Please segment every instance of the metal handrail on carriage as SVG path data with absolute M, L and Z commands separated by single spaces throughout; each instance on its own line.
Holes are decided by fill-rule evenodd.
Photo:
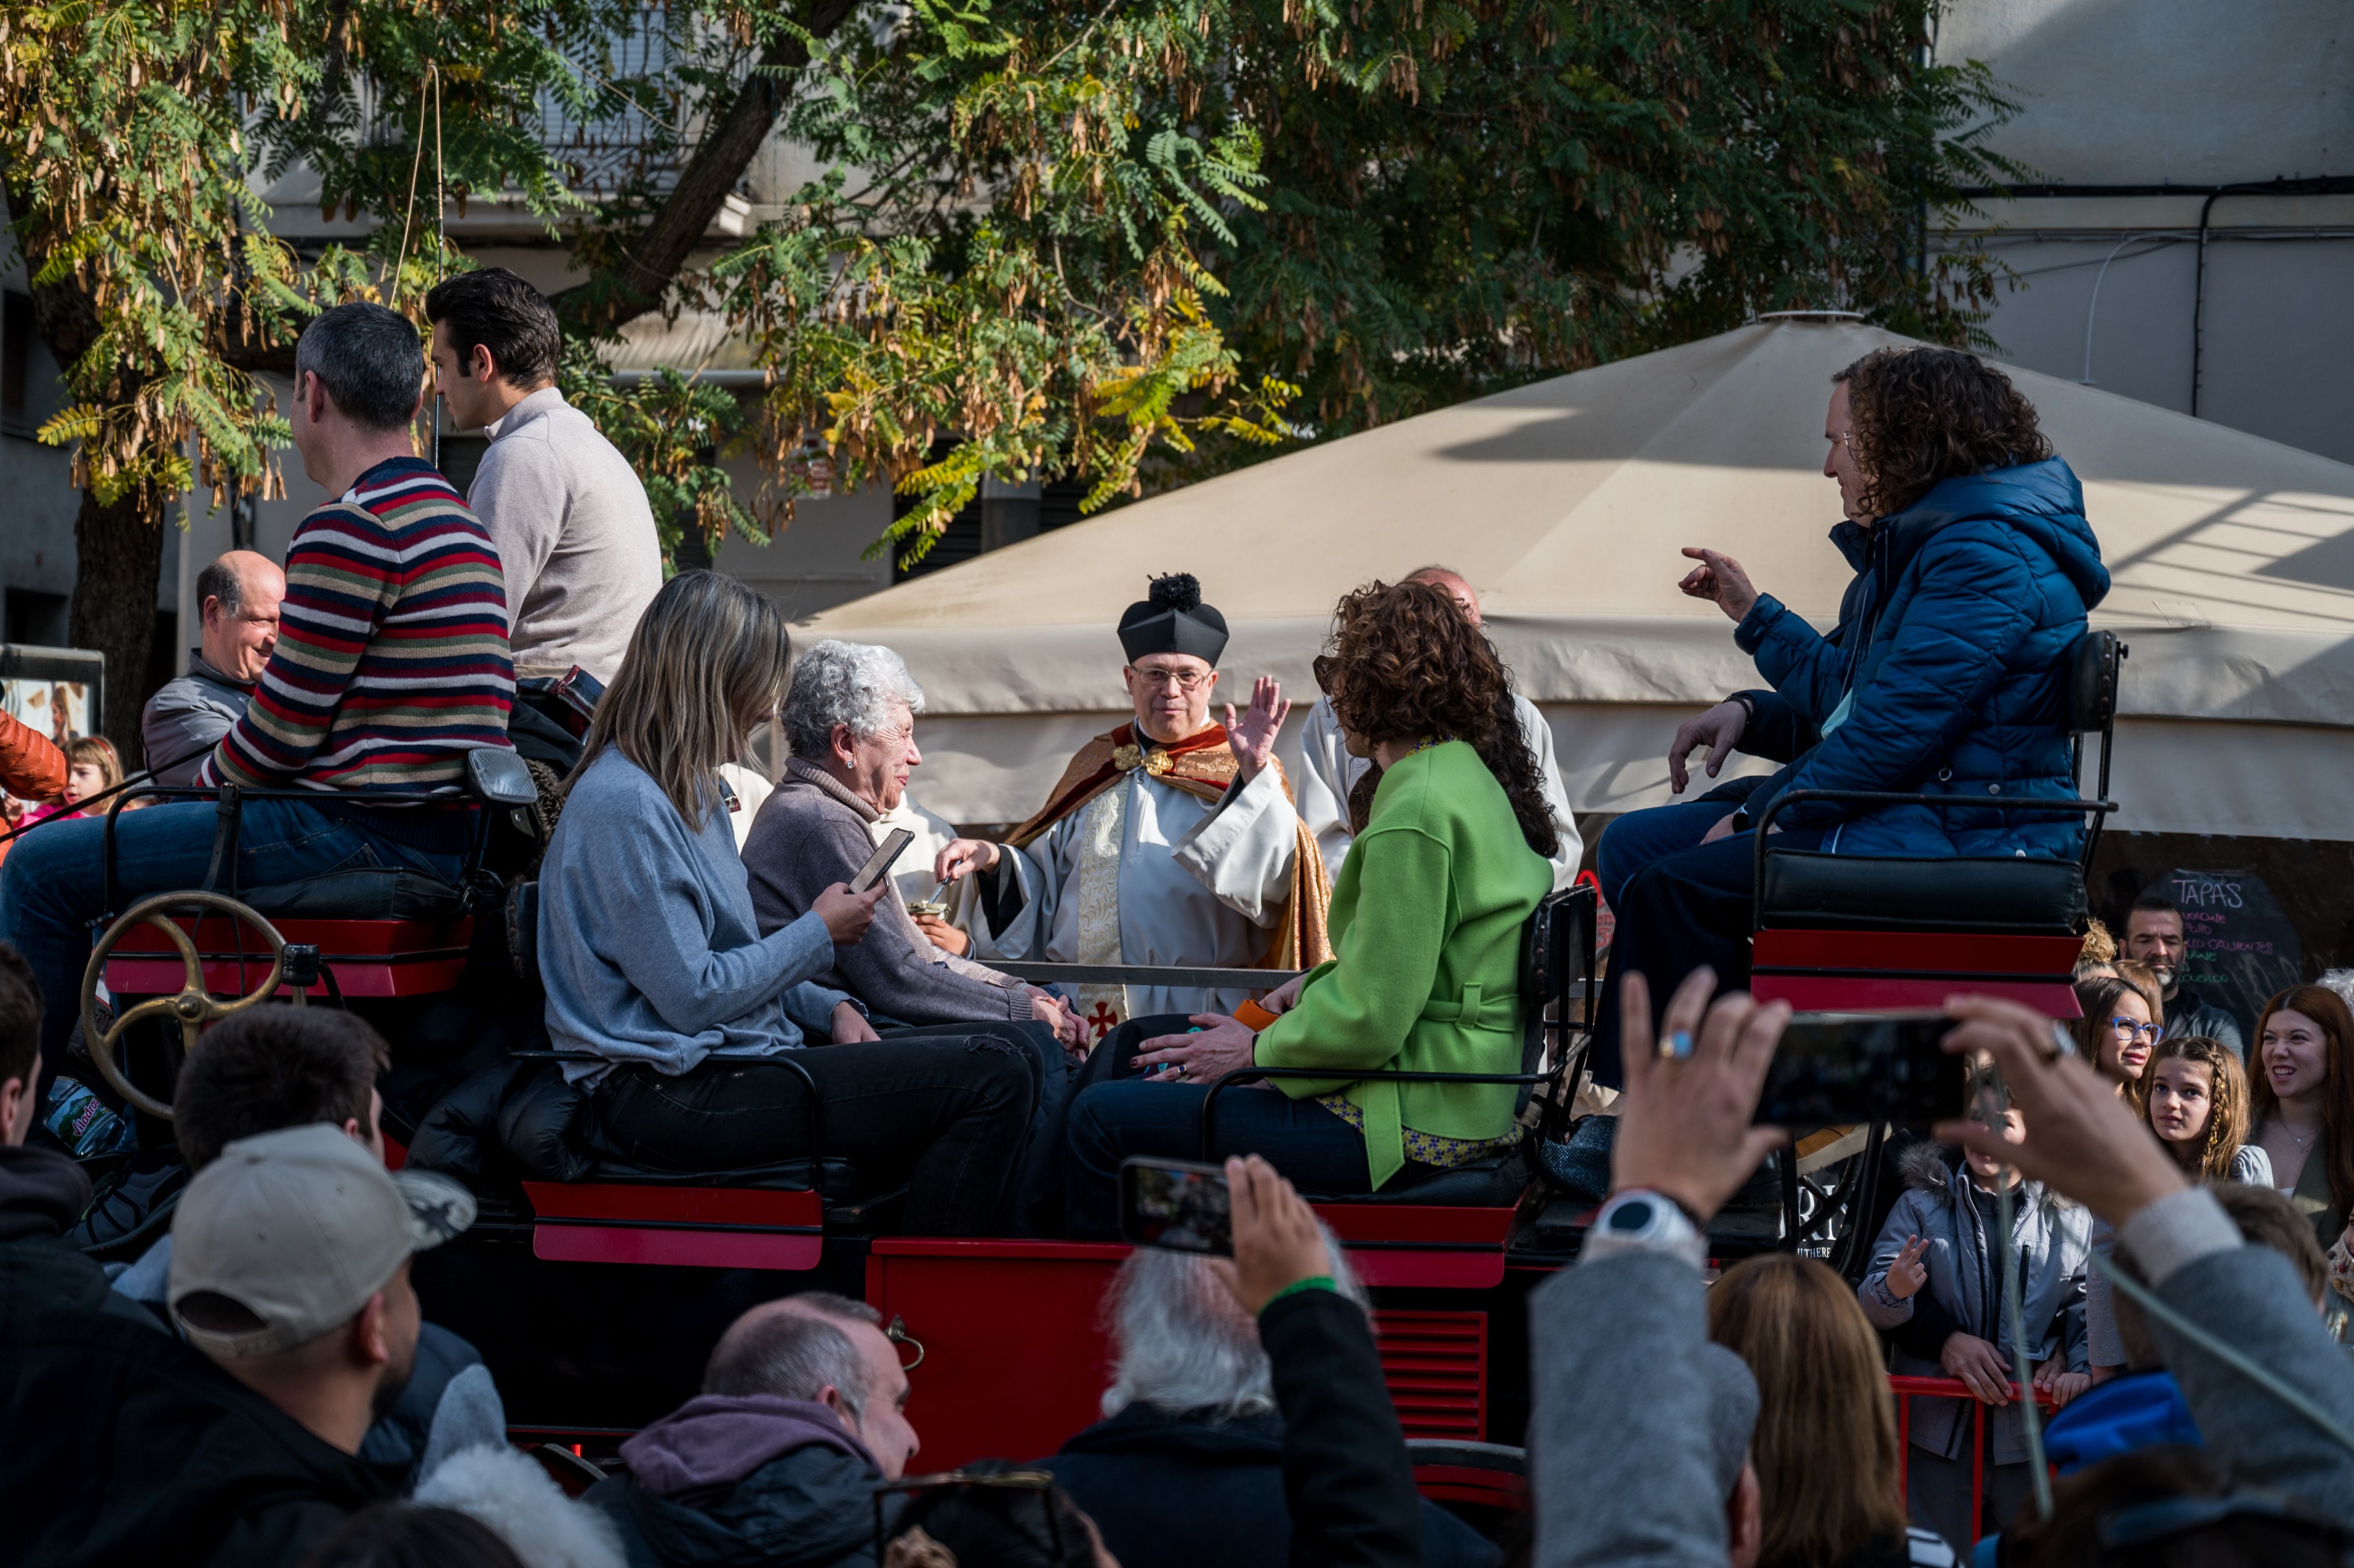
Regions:
M 524 774 L 522 782 L 490 776 L 495 764 L 475 762 L 474 758 L 514 758 L 513 752 L 481 747 L 468 754 L 468 776 L 465 783 L 429 790 L 355 789 L 334 791 L 285 788 L 255 788 L 234 784 L 213 786 L 121 785 L 103 819 L 103 919 L 111 917 L 116 901 L 116 820 L 131 800 L 144 798 L 214 800 L 217 809 L 214 856 L 205 890 L 225 874 L 230 896 L 237 892 L 236 852 L 243 801 L 249 799 L 293 800 L 313 805 L 460 808 L 477 814 L 466 853 L 467 869 L 461 875 L 471 875 L 487 847 L 491 809 L 515 809 L 536 800 L 536 792 Z
M 1218 1097 L 1228 1089 L 1261 1080 L 1286 1078 L 1345 1082 L 1375 1081 L 1514 1085 L 1522 1087 L 1521 1107 L 1535 1086 L 1563 1079 L 1583 1053 L 1564 1050 L 1550 1070 L 1542 1066 L 1554 1030 L 1567 1033 L 1575 1027 L 1568 1019 L 1543 1016 L 1550 1002 L 1566 1002 L 1571 981 L 1582 982 L 1584 1006 L 1578 1024 L 1590 1033 L 1599 991 L 1595 963 L 1597 893 L 1591 884 L 1583 883 L 1549 894 L 1532 916 L 1522 951 L 1523 1068 L 1518 1075 L 1413 1072 L 1391 1069 L 1249 1067 L 1229 1073 L 1210 1086 L 1203 1105 L 1202 1159 L 1212 1160 Z M 1027 980 L 1082 984 L 1129 984 L 1175 988 L 1271 990 L 1304 971 L 1179 966 L 1091 965 L 991 960 L 992 967 Z M 1574 976 L 1569 944 L 1560 940 L 1557 922 L 1574 908 L 1584 941 Z
M 1454 1083 L 1519 1086 L 1515 1115 L 1524 1108 L 1536 1085 L 1567 1083 L 1585 1053 L 1569 1047 L 1567 1036 L 1579 1033 L 1589 1046 L 1598 992 L 1596 959 L 1598 890 L 1590 883 L 1580 883 L 1545 895 L 1531 916 L 1522 939 L 1521 996 L 1523 1011 L 1521 1073 L 1486 1074 L 1387 1069 L 1251 1066 L 1229 1073 L 1209 1086 L 1202 1107 L 1202 1160 L 1214 1160 L 1215 1117 L 1219 1097 L 1226 1090 L 1261 1080 L 1284 1079 L 1342 1082 Z M 1564 1013 L 1573 981 L 1583 987 L 1581 1017 L 1545 1017 L 1549 1008 Z M 1560 922 L 1575 918 L 1578 949 L 1574 974 L 1571 945 Z M 1549 1069 L 1544 1063 L 1557 1031 L 1564 1045 Z M 1556 1109 L 1566 1109 L 1557 1091 Z

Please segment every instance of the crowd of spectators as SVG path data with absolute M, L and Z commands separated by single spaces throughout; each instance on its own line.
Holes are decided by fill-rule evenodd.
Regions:
M 1958 1542 L 1898 1539 L 1895 1520 L 1871 1501 L 1893 1496 L 1887 1385 L 1839 1369 L 1845 1291 L 1745 1277 L 1808 1269 L 1797 1260 L 1760 1260 L 1705 1286 L 1701 1227 L 1741 1184 L 1777 1136 L 1749 1123 L 1786 1012 L 1734 994 L 1708 1005 L 1709 976 L 1679 989 L 1663 1027 L 1696 1040 L 1689 1055 L 1655 1055 L 1638 996 L 1626 1004 L 1628 1078 L 1614 1151 L 1615 1195 L 1600 1213 L 1579 1261 L 1531 1297 L 1535 1401 L 1531 1453 L 1543 1563 L 1766 1562 L 1764 1545 L 1819 1531 L 1791 1563 L 1942 1562 L 1981 1532 L 1975 1519 Z M 2318 1312 L 2326 1277 L 2312 1233 L 2279 1192 L 2188 1171 L 2111 1080 L 2075 1053 L 2056 1054 L 2047 1021 L 2003 1001 L 1961 999 L 1946 1046 L 1999 1075 L 2009 1104 L 1938 1128 L 1977 1174 L 2019 1182 L 2018 1223 L 2031 1233 L 2055 1227 L 2035 1205 L 2080 1204 L 2115 1231 L 2115 1266 L 2150 1310 L 2119 1302 L 2131 1369 L 2069 1404 L 2056 1378 L 2044 1451 L 2065 1469 L 2048 1516 L 2031 1497 L 1984 1520 L 2002 1563 L 2336 1563 L 2354 1525 L 2354 1372 Z M 1917 1251 L 1906 1237 L 1861 1293 L 1866 1310 L 1899 1298 L 1886 1275 L 1954 1249 L 1946 1239 Z M 1752 1357 L 1754 1383 L 1726 1394 L 1710 1335 Z M 2023 1393 L 2000 1361 L 1985 1368 L 1987 1403 L 2016 1405 Z M 1639 1376 L 1648 1397 L 1617 1404 L 1609 1424 L 1575 1419 Z M 1850 1393 L 1809 1423 L 1788 1409 L 1833 1386 Z M 1926 1457 L 1916 1409 L 1907 1472 Z M 1763 1417 L 1757 1387 L 1772 1391 L 1785 1416 Z M 1843 1514 L 1836 1499 L 1860 1484 L 1863 1504 Z M 2016 1270 L 2024 1287 L 2035 1273 L 2032 1245 Z M 1870 1345 L 1848 1334 L 1869 1367 Z

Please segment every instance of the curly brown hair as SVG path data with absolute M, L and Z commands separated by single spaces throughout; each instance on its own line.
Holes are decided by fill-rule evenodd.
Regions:
M 1460 740 L 1473 747 L 1503 788 L 1529 846 L 1549 859 L 1560 846 L 1533 756 L 1521 732 L 1508 671 L 1490 642 L 1444 589 L 1425 582 L 1375 583 L 1345 595 L 1337 608 L 1327 654 L 1317 661 L 1317 678 L 1330 697 L 1342 729 L 1369 744 L 1390 740 Z M 1352 793 L 1352 828 L 1363 831 L 1359 809 L 1370 803 L 1370 788 L 1363 782 Z
M 2053 450 L 2041 429 L 2035 408 L 2002 372 L 1968 353 L 1939 347 L 1877 349 L 1835 374 L 1832 383 L 1848 385 L 1851 401 L 1849 442 L 1863 481 L 1861 510 L 1877 519 L 1911 508 L 1943 480 L 2051 458 Z

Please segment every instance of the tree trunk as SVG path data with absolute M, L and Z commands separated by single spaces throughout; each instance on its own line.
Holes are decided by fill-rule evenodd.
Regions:
M 141 711 L 152 641 L 157 625 L 158 582 L 163 551 L 163 515 L 143 504 L 136 492 L 108 506 L 84 489 L 75 526 L 78 564 L 69 615 L 69 641 L 74 647 L 100 651 L 106 656 L 103 732 L 115 745 L 128 771 L 141 767 Z
M 810 63 L 806 46 L 796 37 L 779 39 L 764 51 L 758 69 L 748 75 L 726 110 L 713 117 L 687 165 L 652 220 L 620 248 L 620 264 L 556 297 L 557 310 L 592 334 L 609 332 L 656 308 L 773 128 L 791 86 L 789 79 L 768 72 L 796 69 Z M 854 0 L 818 0 L 806 25 L 811 35 L 822 40 L 838 29 L 854 9 Z
M 137 491 L 107 506 L 84 489 L 76 521 L 77 571 L 69 616 L 69 641 L 74 647 L 101 652 L 105 657 L 102 731 L 115 745 L 127 771 L 141 766 L 140 722 L 150 650 L 156 625 L 164 502 L 144 500 Z M 76 282 L 69 280 L 32 291 L 35 324 L 57 366 L 71 368 L 98 337 L 100 323 L 96 302 Z M 109 402 L 135 397 L 138 387 L 127 371 L 120 368 L 100 395 Z M 46 247 L 37 238 L 25 246 L 27 272 L 37 274 L 47 261 Z M 29 208 L 13 188 L 8 193 L 11 212 L 23 215 Z

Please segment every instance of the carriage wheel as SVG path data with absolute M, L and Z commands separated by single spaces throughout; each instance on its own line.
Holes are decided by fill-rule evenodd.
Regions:
M 281 985 L 287 945 L 279 932 L 260 914 L 233 898 L 203 891 L 158 895 L 135 904 L 111 926 L 91 954 L 80 989 L 81 1020 L 91 1057 L 104 1079 L 130 1103 L 151 1115 L 169 1121 L 173 1115 L 172 1106 L 133 1086 L 118 1065 L 115 1053 L 124 1033 L 134 1022 L 165 1016 L 178 1021 L 186 1048 L 193 1049 L 203 1026 L 267 1001 Z M 177 995 L 151 998 L 123 1013 L 101 1033 L 97 1023 L 96 1001 L 107 958 L 126 932 L 141 922 L 164 930 L 180 954 L 187 980 Z M 217 1000 L 206 990 L 204 966 L 191 938 L 166 912 L 194 906 L 258 928 L 270 947 L 271 969 L 260 988 L 250 994 L 229 1002 Z

